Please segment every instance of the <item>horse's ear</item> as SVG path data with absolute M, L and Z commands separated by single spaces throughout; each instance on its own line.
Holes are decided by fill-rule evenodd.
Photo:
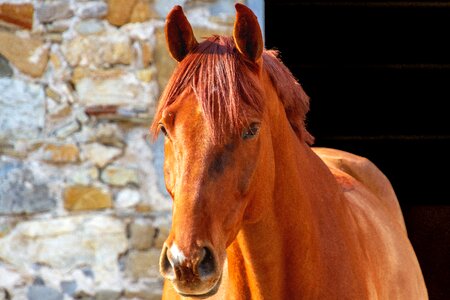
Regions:
M 181 6 L 177 5 L 170 11 L 166 19 L 165 30 L 166 41 L 169 51 L 172 57 L 176 60 L 180 62 L 198 43 L 195 38 L 192 28 L 189 22 L 183 12 Z
M 253 61 L 257 61 L 261 57 L 263 50 L 263 39 L 262 34 L 257 18 L 253 12 L 247 7 L 243 4 L 237 3 L 235 6 L 237 13 L 233 31 L 233 36 L 236 46 L 240 53 L 249 59 Z

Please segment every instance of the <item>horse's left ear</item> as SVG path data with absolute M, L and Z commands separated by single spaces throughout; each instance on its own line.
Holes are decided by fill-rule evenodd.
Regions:
M 166 19 L 165 32 L 167 45 L 170 53 L 173 58 L 180 62 L 198 43 L 195 37 L 191 26 L 189 22 L 183 12 L 181 6 L 177 5 L 170 11 Z
M 239 52 L 249 59 L 253 61 L 257 61 L 261 57 L 263 50 L 263 39 L 262 34 L 257 18 L 253 12 L 247 7 L 243 4 L 237 3 L 235 6 L 237 13 L 233 31 L 233 37 L 237 48 Z

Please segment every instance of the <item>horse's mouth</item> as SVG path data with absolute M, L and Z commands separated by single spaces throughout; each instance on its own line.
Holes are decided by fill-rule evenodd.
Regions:
M 222 272 L 219 278 L 216 282 L 214 286 L 207 292 L 203 294 L 192 294 L 184 293 L 177 291 L 180 296 L 193 298 L 204 299 L 210 297 L 216 294 L 221 284 L 222 278 Z

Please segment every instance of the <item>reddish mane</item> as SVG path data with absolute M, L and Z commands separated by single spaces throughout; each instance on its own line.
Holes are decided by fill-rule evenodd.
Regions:
M 155 137 L 158 133 L 159 121 L 164 110 L 177 99 L 180 94 L 187 88 L 191 88 L 196 95 L 201 104 L 205 118 L 211 130 L 212 140 L 221 141 L 228 132 L 239 133 L 248 123 L 249 112 L 260 116 L 264 109 L 264 99 L 262 87 L 259 82 L 258 76 L 259 68 L 258 64 L 245 59 L 236 48 L 232 37 L 212 36 L 196 46 L 179 64 L 169 81 L 161 97 L 160 102 L 151 130 Z M 311 144 L 314 138 L 305 130 L 305 116 L 309 109 L 309 98 L 305 93 L 300 85 L 288 69 L 277 57 L 277 52 L 265 50 L 262 56 L 263 60 L 263 68 L 268 74 L 277 93 L 285 108 L 287 116 L 294 130 L 299 138 Z

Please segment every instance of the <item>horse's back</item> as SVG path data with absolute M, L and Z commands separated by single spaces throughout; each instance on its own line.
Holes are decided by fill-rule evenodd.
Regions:
M 365 270 L 369 290 L 376 290 L 373 295 L 379 295 L 371 298 L 402 299 L 427 299 L 427 293 L 422 274 L 416 256 L 407 236 L 405 224 L 399 204 L 394 191 L 388 179 L 374 164 L 367 159 L 350 153 L 338 150 L 325 148 L 313 148 L 314 152 L 323 160 L 337 180 L 343 191 L 345 198 L 345 204 L 348 208 L 349 213 L 348 217 L 353 220 L 357 231 L 352 232 L 352 235 L 358 236 L 357 243 L 364 248 L 363 253 L 360 258 L 361 268 Z
M 388 178 L 378 169 L 376 165 L 366 158 L 344 151 L 335 149 L 315 147 L 313 150 L 325 163 L 330 169 L 337 169 L 349 175 L 358 181 L 373 193 L 380 201 L 380 205 L 385 206 L 387 210 L 391 213 L 393 217 L 403 228 L 406 232 L 406 229 L 402 213 L 396 195 Z

